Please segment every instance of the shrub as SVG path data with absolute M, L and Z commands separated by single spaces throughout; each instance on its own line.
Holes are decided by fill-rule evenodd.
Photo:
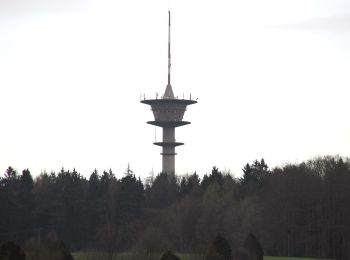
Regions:
M 25 255 L 22 250 L 18 245 L 11 241 L 7 241 L 3 243 L 1 243 L 0 248 L 0 260 L 24 260 L 26 259 Z
M 162 255 L 160 260 L 181 260 L 180 258 L 176 256 L 173 252 L 169 251 L 167 251 Z
M 34 238 L 30 239 L 25 245 L 25 249 L 27 257 L 27 260 L 48 260 L 46 259 L 55 260 L 74 260 L 73 256 L 72 256 L 62 240 L 59 239 L 56 233 L 49 233 L 42 241 L 38 241 L 38 239 Z
M 217 235 L 213 242 L 213 243 L 206 256 L 206 260 L 230 260 L 232 256 L 232 251 L 230 246 L 228 242 L 224 237 L 219 234 L 220 235 Z
M 263 260 L 263 257 L 264 253 L 261 245 L 254 235 L 253 234 L 249 234 L 244 243 L 244 247 L 249 253 L 251 259 L 254 260 Z

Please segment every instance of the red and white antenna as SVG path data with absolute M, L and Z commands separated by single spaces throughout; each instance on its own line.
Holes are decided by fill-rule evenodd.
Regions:
M 168 29 L 168 83 L 169 87 L 171 85 L 170 82 L 171 78 L 170 73 L 171 75 L 171 40 L 170 35 L 171 21 L 170 10 L 168 10 L 169 21 L 168 26 L 169 26 Z
M 163 99 L 173 99 L 175 98 L 174 95 L 171 85 L 171 44 L 170 31 L 171 23 L 170 10 L 168 10 L 169 19 L 168 24 L 168 81 L 167 86 L 165 92 L 163 96 Z

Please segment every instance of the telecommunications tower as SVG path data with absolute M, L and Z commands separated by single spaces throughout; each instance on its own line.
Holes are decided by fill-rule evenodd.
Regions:
M 175 174 L 175 147 L 185 144 L 180 142 L 176 142 L 175 135 L 175 128 L 184 125 L 191 124 L 187 121 L 183 121 L 183 117 L 187 106 L 193 104 L 198 103 L 190 97 L 190 99 L 184 99 L 175 98 L 170 79 L 171 58 L 170 37 L 170 11 L 168 11 L 169 18 L 168 37 L 168 82 L 163 96 L 156 96 L 156 99 L 146 99 L 145 96 L 141 102 L 142 103 L 150 105 L 154 116 L 154 121 L 149 121 L 146 123 L 163 128 L 163 138 L 162 142 L 155 142 L 154 145 L 162 146 L 162 171 L 171 174 Z

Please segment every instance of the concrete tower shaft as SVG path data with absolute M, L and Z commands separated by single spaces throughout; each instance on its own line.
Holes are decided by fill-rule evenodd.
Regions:
M 162 171 L 164 172 L 171 173 L 175 173 L 175 154 L 176 156 L 175 150 L 175 146 L 179 145 L 183 145 L 175 142 L 175 127 L 163 127 L 163 141 L 161 145 L 162 147 L 162 154 L 161 152 L 162 158 Z
M 175 128 L 186 125 L 191 123 L 187 121 L 183 121 L 183 117 L 186 110 L 187 105 L 194 104 L 198 102 L 193 100 L 179 99 L 145 99 L 140 102 L 142 103 L 150 105 L 153 112 L 154 117 L 154 121 L 148 121 L 147 123 L 155 126 L 162 127 L 163 131 L 163 137 L 162 142 L 155 142 L 154 144 L 162 147 L 162 172 L 165 172 L 173 174 L 175 173 L 175 154 L 176 156 L 175 147 L 182 145 L 185 143 L 177 142 L 175 136 Z

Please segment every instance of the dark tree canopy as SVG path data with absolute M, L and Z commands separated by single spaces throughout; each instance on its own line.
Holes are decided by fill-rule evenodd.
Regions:
M 249 252 L 251 259 L 252 260 L 263 260 L 264 253 L 261 245 L 254 235 L 253 234 L 249 234 L 247 238 L 245 239 L 244 244 L 244 248 Z
M 7 241 L 7 242 L 0 243 L 0 260 L 24 260 L 26 259 L 25 255 L 20 246 L 15 243 L 11 241 Z
M 269 176 L 270 172 L 270 171 L 267 164 L 265 163 L 264 159 L 261 159 L 261 161 L 256 160 L 251 164 L 247 163 L 243 169 L 242 168 L 243 174 L 243 178 L 242 176 L 241 183 L 243 188 L 245 192 L 249 194 L 250 193 L 258 191 L 258 189 L 263 186 L 262 185 L 265 179 Z
M 26 242 L 24 247 L 26 252 L 27 260 L 75 260 L 71 254 L 62 240 L 58 236 L 55 232 L 51 232 L 40 238 L 38 237 L 34 237 L 30 239 Z
M 76 170 L 62 169 L 58 172 L 42 173 L 33 178 L 28 168 L 20 172 L 10 166 L 0 177 L 0 241 L 13 241 L 20 246 L 27 245 L 31 241 L 35 244 L 53 232 L 63 240 L 68 251 L 90 250 L 103 251 L 111 255 L 116 252 L 134 250 L 143 255 L 140 259 L 146 259 L 170 248 L 177 252 L 189 252 L 206 254 L 209 247 L 214 249 L 213 257 L 228 257 L 230 246 L 232 249 L 231 256 L 247 257 L 248 251 L 254 251 L 261 258 L 263 247 L 265 255 L 294 256 L 301 256 L 313 258 L 350 259 L 350 208 L 343 205 L 350 205 L 350 160 L 346 158 L 326 156 L 296 164 L 286 164 L 271 170 L 263 159 L 246 164 L 241 178 L 235 177 L 214 167 L 209 174 L 200 174 L 194 173 L 179 177 L 163 173 L 152 175 L 143 183 L 128 166 L 127 172 L 117 175 L 111 170 L 99 172 L 95 169 L 87 179 Z M 228 243 L 217 242 L 219 255 L 212 242 L 219 233 Z M 246 239 L 248 233 L 253 233 L 259 241 L 250 236 Z M 245 249 L 241 246 L 246 238 Z
M 222 259 L 227 260 L 231 259 L 232 255 L 232 251 L 230 246 L 228 242 L 222 235 L 218 234 L 215 238 L 213 242 L 213 246 L 216 251 L 220 256 Z
M 161 256 L 160 260 L 182 260 L 177 256 L 171 251 L 167 251 Z

